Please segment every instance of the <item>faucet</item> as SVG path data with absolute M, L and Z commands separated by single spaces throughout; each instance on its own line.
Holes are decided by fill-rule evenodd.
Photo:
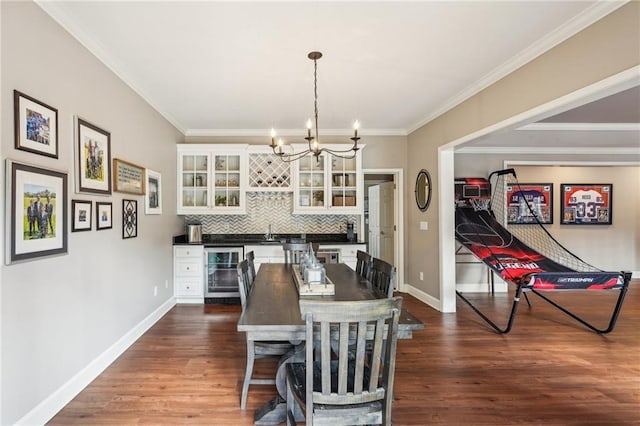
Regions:
M 268 231 L 266 235 L 265 234 L 265 238 L 268 242 L 269 241 L 273 240 L 272 230 L 271 228 L 271 224 L 268 224 Z

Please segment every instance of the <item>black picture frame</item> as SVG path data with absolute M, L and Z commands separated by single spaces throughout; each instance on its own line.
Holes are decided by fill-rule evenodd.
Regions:
M 104 202 L 96 201 L 96 230 L 102 230 L 111 229 L 113 225 L 112 214 L 112 202 Z
M 77 118 L 76 162 L 77 192 L 105 195 L 109 195 L 112 193 L 111 180 L 111 146 L 110 133 L 80 118 Z
M 51 106 L 17 90 L 14 90 L 14 123 L 15 145 L 16 149 L 57 159 L 58 155 L 58 110 Z
M 138 224 L 137 219 L 137 201 L 133 200 L 123 199 L 122 209 L 123 207 L 122 216 L 122 238 L 125 239 L 133 238 L 137 237 L 137 228 Z
M 72 213 L 71 222 L 71 232 L 91 231 L 92 227 L 92 202 L 88 200 L 71 200 L 71 209 Z
M 513 184 L 509 183 L 506 187 L 506 198 L 507 224 L 511 225 L 542 224 L 553 224 L 553 213 L 554 187 L 553 183 L 527 183 Z
M 561 225 L 612 225 L 613 204 L 613 184 L 568 183 L 561 183 Z
M 9 246 L 6 250 L 7 255 L 6 264 L 43 257 L 67 253 L 67 173 L 51 170 L 7 160 L 6 173 L 6 178 L 9 190 L 6 195 L 10 198 L 5 202 L 9 209 L 8 215 L 10 236 L 6 240 Z
M 421 212 L 425 212 L 428 208 L 430 204 L 431 200 L 432 192 L 432 182 L 431 177 L 429 173 L 426 169 L 423 169 L 418 172 L 416 179 L 415 188 L 414 193 L 415 191 L 416 204 L 418 208 Z

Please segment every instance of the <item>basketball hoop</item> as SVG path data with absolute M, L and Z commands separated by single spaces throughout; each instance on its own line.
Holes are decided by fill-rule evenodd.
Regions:
M 471 204 L 475 211 L 480 211 L 484 210 L 485 211 L 489 209 L 489 207 L 491 199 L 488 197 L 475 197 L 469 199 L 470 204 Z

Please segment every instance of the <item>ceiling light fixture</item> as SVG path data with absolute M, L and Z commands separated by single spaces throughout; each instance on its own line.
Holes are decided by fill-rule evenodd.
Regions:
M 305 150 L 298 152 L 294 152 L 292 148 L 290 153 L 285 152 L 284 143 L 281 137 L 276 143 L 276 133 L 274 129 L 271 130 L 271 147 L 274 153 L 280 157 L 283 161 L 288 162 L 295 161 L 311 154 L 318 158 L 324 152 L 337 157 L 349 159 L 355 157 L 359 149 L 358 144 L 359 137 L 358 136 L 359 123 L 356 119 L 354 123 L 354 136 L 349 139 L 354 142 L 351 148 L 343 150 L 330 149 L 326 147 L 320 148 L 319 143 L 318 124 L 317 87 L 317 60 L 322 57 L 322 53 L 313 51 L 308 54 L 308 58 L 314 61 L 314 113 L 315 125 L 314 134 L 312 137 L 312 129 L 313 123 L 311 119 L 308 119 L 306 124 L 307 130 L 307 136 L 304 138 L 307 142 L 308 146 Z

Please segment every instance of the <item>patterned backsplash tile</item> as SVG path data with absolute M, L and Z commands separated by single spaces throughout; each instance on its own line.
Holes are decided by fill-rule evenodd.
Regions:
M 247 215 L 188 215 L 184 217 L 185 223 L 201 223 L 203 234 L 227 234 L 246 233 L 257 234 L 266 233 L 270 224 L 272 233 L 276 234 L 313 233 L 346 233 L 346 222 L 353 222 L 358 230 L 360 215 L 293 215 L 293 194 L 286 192 L 252 192 L 246 194 L 247 200 Z

